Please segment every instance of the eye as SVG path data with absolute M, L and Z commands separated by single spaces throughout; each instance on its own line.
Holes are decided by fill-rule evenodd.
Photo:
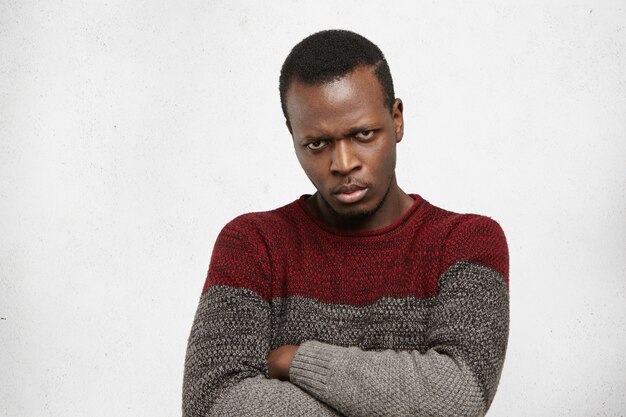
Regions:
M 362 140 L 368 140 L 372 139 L 374 134 L 374 130 L 367 130 L 359 132 L 355 136 L 356 138 Z
M 321 149 L 327 145 L 327 141 L 325 140 L 316 140 L 316 141 L 309 143 L 306 147 L 311 150 L 317 150 Z

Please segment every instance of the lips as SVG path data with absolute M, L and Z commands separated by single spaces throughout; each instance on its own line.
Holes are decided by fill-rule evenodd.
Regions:
M 336 199 L 345 204 L 352 204 L 364 199 L 368 191 L 367 187 L 356 185 L 344 185 L 335 190 L 333 194 L 335 195 Z

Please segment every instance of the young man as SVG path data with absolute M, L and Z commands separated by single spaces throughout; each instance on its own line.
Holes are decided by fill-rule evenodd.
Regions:
M 294 47 L 283 65 L 280 78 L 281 102 L 298 160 L 318 192 L 272 211 L 242 215 L 225 226 L 217 240 L 189 341 L 185 367 L 183 406 L 185 416 L 474 416 L 485 414 L 494 396 L 504 361 L 508 334 L 508 255 L 505 237 L 497 223 L 479 215 L 460 215 L 435 207 L 417 195 L 408 195 L 399 188 L 395 178 L 396 146 L 403 138 L 403 104 L 394 94 L 391 76 L 382 52 L 367 39 L 348 31 L 323 31 L 307 38 Z

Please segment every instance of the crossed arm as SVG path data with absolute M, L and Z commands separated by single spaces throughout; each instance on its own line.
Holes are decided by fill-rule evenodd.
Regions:
M 313 341 L 306 341 L 299 346 L 289 345 L 270 350 L 269 307 L 249 290 L 213 287 L 201 303 L 191 335 L 186 363 L 185 386 L 185 404 L 187 416 L 234 415 L 407 416 L 479 416 L 485 413 L 495 393 L 504 358 L 508 328 L 508 291 L 499 274 L 489 268 L 467 263 L 459 263 L 448 270 L 440 280 L 440 293 L 433 305 L 427 336 L 428 350 L 423 353 L 416 351 L 367 351 L 354 347 L 344 347 Z
M 268 378 L 267 357 L 269 350 L 271 334 L 270 326 L 271 318 L 267 302 L 250 290 L 217 285 L 210 288 L 201 297 L 188 343 L 183 390 L 183 413 L 185 417 L 234 416 L 340 416 L 337 412 L 325 404 L 315 399 L 292 383 Z

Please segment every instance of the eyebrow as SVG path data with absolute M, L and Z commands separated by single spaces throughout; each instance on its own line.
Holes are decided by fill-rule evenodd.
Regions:
M 361 132 L 366 131 L 376 130 L 376 128 L 371 128 L 373 127 L 363 125 L 363 126 L 358 127 L 350 129 L 347 134 L 347 135 L 344 136 L 352 136 L 356 134 Z
M 378 128 L 371 127 L 366 125 L 361 126 L 349 129 L 346 134 L 342 135 L 342 137 L 349 137 L 353 136 L 358 133 L 365 131 L 371 131 L 378 130 Z M 335 136 L 325 135 L 318 135 L 320 136 L 312 135 L 313 136 L 307 135 L 302 138 L 303 141 L 314 141 L 312 142 L 318 141 L 327 140 L 326 141 L 335 139 Z
M 335 139 L 331 136 L 327 135 L 323 135 L 315 136 L 308 135 L 301 138 L 302 143 L 303 142 L 308 142 L 327 141 Z

